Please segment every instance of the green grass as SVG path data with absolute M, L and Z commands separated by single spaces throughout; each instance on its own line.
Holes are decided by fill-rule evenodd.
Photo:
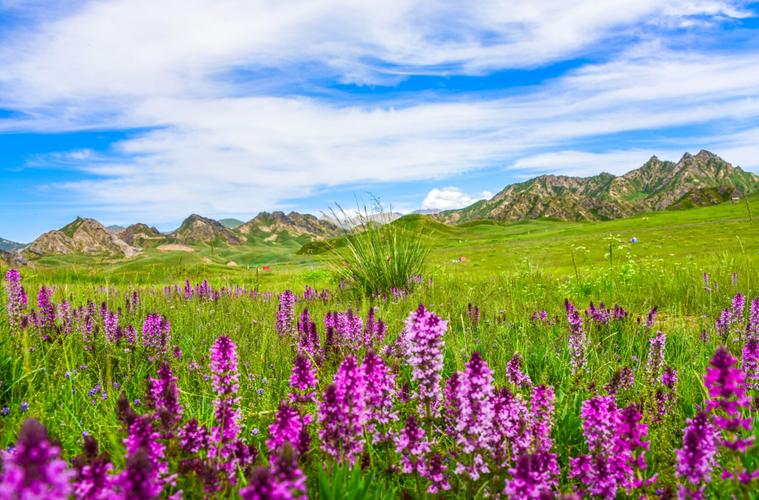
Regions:
M 422 302 L 449 321 L 444 358 L 444 377 L 462 369 L 473 351 L 479 351 L 495 372 L 496 385 L 506 386 L 505 365 L 516 351 L 523 356 L 525 369 L 534 382 L 554 385 L 557 401 L 554 447 L 564 472 L 569 458 L 584 450 L 579 414 L 581 402 L 605 385 L 619 366 L 631 366 L 636 372 L 635 386 L 619 396 L 619 405 L 645 402 L 649 391 L 643 375 L 650 335 L 634 320 L 658 305 L 657 327 L 667 334 L 666 362 L 680 373 L 675 411 L 660 424 L 649 419 L 651 450 L 648 456 L 649 473 L 659 473 L 661 485 L 674 485 L 673 450 L 680 446 L 683 423 L 704 399 L 703 373 L 719 342 L 713 320 L 739 290 L 749 297 L 759 296 L 759 220 L 749 220 L 744 202 L 684 211 L 663 212 L 610 222 L 574 223 L 541 220 L 505 225 L 484 222 L 448 227 L 423 216 L 406 217 L 392 224 L 392 229 L 429 247 L 427 273 L 434 282 L 397 301 L 377 302 L 378 316 L 387 322 L 389 343 L 399 334 L 410 311 Z M 216 302 L 165 298 L 163 286 L 208 280 L 216 287 L 237 285 L 274 293 L 289 288 L 301 293 L 305 285 L 336 290 L 327 252 L 299 256 L 296 241 L 274 246 L 265 244 L 218 248 L 199 246 L 194 253 L 162 253 L 152 249 L 128 261 L 100 261 L 74 256 L 40 259 L 33 268 L 22 269 L 24 284 L 32 296 L 41 284 L 56 285 L 55 301 L 65 298 L 78 305 L 88 300 L 123 309 L 125 292 L 139 289 L 143 299 L 138 311 L 122 314 L 122 322 L 139 325 L 148 312 L 157 311 L 171 319 L 173 344 L 182 349 L 182 359 L 171 362 L 179 381 L 185 418 L 194 417 L 204 424 L 213 423 L 213 391 L 200 372 L 191 370 L 188 361 L 206 362 L 209 345 L 221 334 L 229 335 L 239 346 L 244 435 L 264 451 L 266 435 L 279 401 L 286 397 L 294 351 L 274 330 L 276 300 L 222 298 Z M 6 315 L 0 314 L 0 406 L 9 406 L 9 415 L 0 418 L 0 448 L 12 443 L 24 417 L 37 416 L 61 443 L 67 459 L 81 452 L 81 432 L 92 434 L 112 455 L 117 468 L 123 464 L 123 432 L 115 414 L 116 393 L 123 390 L 131 400 L 145 397 L 146 380 L 157 368 L 139 349 L 130 353 L 99 340 L 94 351 L 84 351 L 81 336 L 73 335 L 52 343 L 10 333 Z M 347 498 L 371 484 L 366 498 L 419 494 L 413 477 L 388 472 L 387 450 L 378 445 L 368 447 L 372 467 L 363 473 L 334 468 L 333 476 L 323 476 L 321 454 L 310 454 L 304 466 L 311 494 L 327 498 Z M 632 313 L 630 321 L 590 330 L 592 345 L 587 369 L 575 380 L 568 371 L 567 328 L 561 304 L 567 297 L 583 310 L 590 301 L 620 304 Z M 327 311 L 354 308 L 365 314 L 371 301 L 349 291 L 336 292 L 332 301 L 297 304 L 298 312 L 307 306 L 319 324 Z M 553 326 L 531 322 L 530 314 L 542 309 L 563 319 Z M 97 383 L 110 388 L 108 400 L 92 402 L 88 391 Z M 462 498 L 483 495 L 454 480 L 454 494 Z M 466 313 L 469 302 L 483 310 L 479 325 L 472 324 Z M 328 365 L 319 374 L 321 392 L 330 381 L 334 366 Z M 701 279 L 706 272 L 720 287 L 707 293 Z M 399 382 L 407 381 L 411 371 L 401 363 L 396 366 Z M 569 491 L 573 483 L 565 475 L 561 480 L 561 491 Z M 759 196 L 749 198 L 753 213 L 759 214 Z M 181 483 L 186 492 L 198 494 L 197 485 Z M 746 458 L 749 464 L 759 462 L 756 448 Z M 741 342 L 729 342 L 732 352 L 739 355 Z M 713 495 L 728 494 L 717 485 L 708 490 Z M 18 410 L 22 401 L 30 404 L 27 415 Z M 435 434 L 438 443 L 448 443 L 444 433 Z M 633 235 L 641 239 L 639 244 L 627 243 Z M 261 265 L 271 265 L 271 272 L 260 271 Z M 732 272 L 737 273 L 737 285 L 732 285 Z

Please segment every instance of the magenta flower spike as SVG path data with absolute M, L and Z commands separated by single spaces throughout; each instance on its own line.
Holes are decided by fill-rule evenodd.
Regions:
M 28 301 L 26 293 L 21 283 L 21 274 L 15 269 L 11 269 L 6 272 L 5 278 L 6 280 L 7 304 L 7 308 L 10 325 L 12 330 L 18 330 L 21 326 L 21 322 L 28 305 Z
M 312 402 L 316 400 L 316 395 L 313 391 L 318 386 L 318 381 L 313 364 L 308 356 L 300 353 L 296 355 L 290 380 L 290 385 L 294 392 L 290 396 L 291 402 Z
M 164 361 L 158 369 L 158 378 L 150 378 L 148 382 L 148 396 L 147 401 L 148 407 L 154 409 L 154 417 L 160 424 L 163 431 L 163 437 L 167 438 L 172 436 L 174 430 L 182 419 L 183 406 L 179 404 L 179 389 L 177 385 L 177 378 L 173 374 L 170 365 Z
M 382 359 L 371 350 L 366 356 L 361 366 L 366 384 L 365 395 L 368 413 L 367 418 L 367 430 L 371 435 L 375 443 L 386 441 L 390 437 L 388 432 L 384 432 L 380 429 L 398 418 L 397 414 L 393 407 L 396 393 L 395 378 L 393 374 Z
M 525 374 L 522 370 L 522 359 L 519 353 L 515 353 L 507 364 L 506 368 L 507 376 L 510 382 L 519 388 L 528 388 L 532 387 L 532 382 L 528 375 Z
M 149 313 L 143 323 L 142 334 L 142 341 L 143 345 L 148 351 L 150 360 L 166 355 L 168 349 L 170 333 L 170 323 L 168 319 L 156 313 Z
M 279 296 L 279 304 L 276 316 L 276 329 L 280 336 L 287 336 L 293 334 L 295 331 L 295 322 L 294 309 L 295 297 L 292 291 L 286 290 L 281 294 Z
M 368 417 L 365 392 L 366 388 L 365 378 L 354 357 L 348 356 L 343 362 L 335 375 L 333 384 L 329 385 L 324 393 L 318 409 L 319 436 L 322 442 L 322 450 L 341 463 L 346 462 L 353 464 L 363 450 L 364 444 L 363 433 Z
M 695 415 L 692 419 L 688 419 L 683 438 L 683 448 L 676 450 L 677 465 L 676 476 L 686 481 L 686 484 L 680 486 L 681 497 L 687 494 L 694 498 L 703 498 L 703 491 L 705 484 L 710 482 L 713 471 L 716 465 L 716 455 L 719 432 L 711 422 L 707 413 L 702 411 Z
M 426 470 L 424 459 L 430 451 L 430 444 L 426 439 L 424 429 L 420 427 L 416 418 L 413 414 L 406 419 L 406 424 L 401 430 L 395 439 L 395 451 L 401 455 L 401 471 L 405 474 L 411 474 L 417 472 L 422 475 Z
M 296 448 L 300 436 L 304 426 L 304 421 L 296 407 L 289 406 L 286 401 L 282 401 L 276 414 L 274 422 L 269 426 L 270 439 L 266 441 L 270 452 L 274 453 L 278 452 L 283 445 L 287 443 Z
M 214 402 L 216 425 L 211 428 L 211 435 L 209 449 L 209 457 L 218 460 L 229 474 L 234 468 L 234 446 L 240 430 L 239 424 L 240 416 L 238 390 L 239 375 L 238 371 L 237 348 L 230 338 L 221 335 L 210 348 L 210 365 L 213 390 L 217 396 Z
M 63 500 L 68 498 L 72 491 L 71 480 L 74 471 L 67 469 L 66 462 L 60 458 L 60 448 L 49 442 L 46 429 L 34 419 L 27 419 L 24 423 L 18 437 L 15 449 L 11 452 L 0 452 L 2 459 L 2 471 L 0 471 L 0 498 L 39 499 Z
M 412 376 L 413 382 L 417 384 L 417 399 L 419 403 L 419 410 L 427 419 L 438 414 L 441 398 L 441 372 L 443 364 L 444 335 L 447 329 L 447 322 L 420 305 L 417 310 L 411 313 L 406 322 L 406 327 L 402 335 L 403 339 L 401 344 L 405 350 L 406 359 L 413 369 Z

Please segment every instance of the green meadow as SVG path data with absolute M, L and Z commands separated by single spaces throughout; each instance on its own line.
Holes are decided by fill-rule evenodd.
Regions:
M 521 354 L 524 371 L 534 383 L 554 386 L 556 406 L 552 439 L 561 471 L 557 490 L 568 494 L 577 484 L 567 473 L 570 458 L 586 452 L 580 415 L 583 401 L 600 393 L 623 366 L 633 370 L 635 383 L 617 394 L 617 406 L 639 405 L 648 428 L 645 478 L 658 474 L 657 484 L 642 494 L 649 496 L 676 488 L 675 449 L 682 446 L 682 428 L 705 398 L 704 375 L 713 353 L 723 343 L 739 359 L 743 343 L 741 337 L 720 338 L 714 322 L 737 292 L 750 299 L 759 296 L 759 195 L 734 204 L 648 214 L 621 220 L 589 223 L 538 220 L 509 224 L 482 222 L 449 227 L 424 216 L 407 216 L 392 224 L 407 237 L 420 240 L 429 250 L 422 282 L 400 297 L 377 298 L 339 289 L 333 266 L 340 264 L 328 247 L 343 248 L 344 241 L 306 244 L 296 239 L 238 246 L 195 246 L 193 252 L 161 252 L 151 248 L 133 259 L 116 261 L 82 256 L 47 257 L 19 270 L 32 308 L 40 286 L 55 286 L 53 300 L 79 306 L 90 302 L 120 311 L 119 323 L 140 328 L 147 313 L 158 312 L 171 322 L 170 345 L 181 349 L 181 357 L 168 356 L 178 383 L 184 416 L 212 426 L 214 393 L 208 378 L 208 349 L 217 337 L 225 334 L 237 344 L 240 370 L 241 434 L 259 450 L 258 464 L 267 464 L 266 438 L 279 404 L 289 393 L 295 346 L 276 333 L 277 294 L 287 289 L 302 295 L 305 285 L 331 291 L 331 299 L 296 302 L 296 317 L 307 307 L 324 341 L 323 319 L 328 311 L 357 310 L 363 318 L 371 306 L 387 325 L 386 344 L 394 344 L 410 312 L 422 303 L 449 323 L 444 338 L 443 379 L 464 368 L 472 353 L 478 351 L 494 372 L 495 385 L 520 392 L 507 381 L 505 366 L 515 353 Z M 0 449 L 12 444 L 25 417 L 36 417 L 60 443 L 67 460 L 81 453 L 83 432 L 95 438 L 110 454 L 116 470 L 124 466 L 124 427 L 115 414 L 118 395 L 123 392 L 129 401 L 141 400 L 144 409 L 147 381 L 158 368 L 140 349 L 111 344 L 99 336 L 89 351 L 81 335 L 73 334 L 45 341 L 29 330 L 12 332 L 6 315 L 0 313 L 0 406 L 9 410 L 0 420 Z M 300 458 L 311 498 L 434 497 L 426 493 L 424 480 L 397 471 L 398 459 L 385 444 L 365 444 L 364 467 L 330 464 L 325 474 L 316 426 L 312 428 L 312 451 Z M 565 298 L 583 312 L 590 303 L 621 306 L 629 313 L 627 319 L 602 326 L 586 321 L 589 344 L 586 367 L 574 377 L 569 368 Z M 656 421 L 653 388 L 645 373 L 650 340 L 658 329 L 666 334 L 665 365 L 676 369 L 679 377 L 672 411 Z M 497 470 L 476 481 L 465 480 L 451 469 L 449 497 L 471 498 L 502 490 L 509 471 Z M 258 298 L 223 296 L 216 300 L 185 299 L 179 294 L 166 295 L 165 287 L 184 286 L 185 279 L 194 285 L 206 279 L 214 289 L 241 287 L 258 292 Z M 456 447 L 440 421 L 427 431 L 435 450 L 443 452 Z M 203 497 L 202 485 L 190 476 L 180 476 L 175 486 L 165 488 L 165 495 L 182 488 L 186 498 Z M 757 495 L 740 485 L 716 481 L 705 490 L 711 495 Z M 325 391 L 339 363 L 326 361 L 318 370 L 318 395 Z M 389 358 L 398 387 L 411 381 L 411 368 L 405 363 Z M 759 466 L 759 453 L 755 446 L 740 459 L 747 469 Z M 129 312 L 124 304 L 127 293 L 139 292 L 140 306 Z M 652 330 L 642 324 L 652 307 L 659 308 Z M 543 309 L 552 321 L 535 321 L 530 317 Z M 468 315 L 470 303 L 481 311 L 479 321 Z M 245 471 L 239 470 L 238 484 L 247 484 Z M 233 488 L 217 494 L 234 497 Z M 400 413 L 407 414 L 412 405 L 404 404 Z M 351 352 L 362 359 L 366 350 Z M 754 435 L 759 421 L 753 413 Z M 313 402 L 306 410 L 317 413 Z

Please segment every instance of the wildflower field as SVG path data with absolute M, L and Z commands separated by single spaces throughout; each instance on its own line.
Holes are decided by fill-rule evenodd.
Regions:
M 629 221 L 587 225 L 544 222 L 452 230 L 448 236 L 419 229 L 418 238 L 432 238 L 426 270 L 393 288 L 366 294 L 348 280 L 337 280 L 321 257 L 285 256 L 271 274 L 210 264 L 161 265 L 159 261 L 85 266 L 76 263 L 3 270 L 5 282 L 0 319 L 0 498 L 485 498 L 648 498 L 759 497 L 756 399 L 759 388 L 759 223 L 739 216 L 736 207 L 724 206 Z M 642 243 L 628 243 L 633 230 Z

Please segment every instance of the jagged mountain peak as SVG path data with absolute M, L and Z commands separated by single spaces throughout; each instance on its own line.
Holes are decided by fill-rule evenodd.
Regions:
M 21 251 L 28 256 L 63 255 L 76 253 L 114 256 L 119 257 L 130 257 L 139 253 L 139 249 L 128 244 L 113 234 L 103 225 L 95 219 L 78 217 L 60 229 L 47 232 L 36 239 Z
M 249 234 L 255 231 L 275 235 L 279 233 L 287 233 L 292 236 L 306 236 L 316 239 L 335 236 L 339 233 L 339 228 L 332 222 L 320 219 L 313 215 L 290 211 L 287 215 L 282 211 L 264 212 L 258 214 L 248 222 L 239 227 L 238 231 L 244 234 Z
M 481 201 L 463 209 L 443 212 L 438 217 L 445 221 L 455 223 L 478 219 L 492 219 L 510 221 L 546 217 L 568 220 L 601 220 L 618 218 L 649 211 L 713 204 L 728 200 L 736 194 L 745 194 L 759 190 L 759 176 L 733 166 L 712 152 L 702 149 L 696 154 L 685 153 L 678 162 L 662 161 L 655 154 L 640 167 L 618 177 L 604 172 L 591 177 L 573 177 L 557 175 L 544 175 L 506 187 L 490 200 Z
M 241 242 L 240 238 L 231 230 L 225 227 L 218 221 L 195 214 L 192 214 L 183 221 L 178 229 L 170 233 L 170 237 L 178 243 L 187 244 L 224 242 L 235 245 Z

